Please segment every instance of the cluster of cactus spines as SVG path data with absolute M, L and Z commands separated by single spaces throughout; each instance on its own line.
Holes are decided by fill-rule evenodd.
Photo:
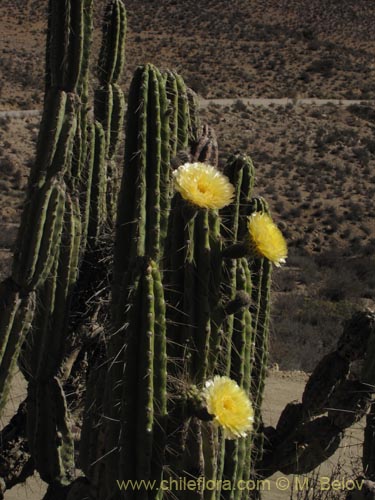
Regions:
M 284 410 L 275 429 L 266 427 L 267 445 L 263 461 L 257 471 L 265 477 L 278 470 L 286 474 L 301 474 L 309 472 L 333 455 L 340 444 L 344 431 L 364 416 L 370 407 L 373 390 L 373 371 L 365 369 L 373 363 L 370 347 L 375 335 L 375 318 L 373 313 L 359 312 L 346 322 L 343 333 L 337 344 L 337 349 L 324 357 L 311 375 L 306 385 L 301 403 L 290 403 Z M 367 436 L 365 432 L 364 461 L 364 470 L 365 474 L 371 461 L 371 447 L 367 445 L 366 438 L 372 443 L 371 422 L 371 413 L 368 419 Z M 364 359 L 363 373 L 356 377 L 350 370 L 353 362 Z M 370 380 L 366 377 L 366 373 L 371 373 Z
M 161 479 L 163 462 L 162 458 L 164 445 L 164 422 L 167 410 L 166 379 L 166 341 L 165 304 L 159 269 L 155 263 L 145 258 L 139 260 L 134 271 L 129 271 L 129 281 L 123 285 L 129 285 L 127 308 L 122 317 L 128 323 L 123 335 L 123 341 L 126 346 L 123 353 L 118 351 L 119 343 L 114 344 L 116 353 L 110 349 L 109 355 L 115 359 L 109 373 L 112 390 L 110 408 L 105 405 L 105 415 L 118 420 L 118 424 L 108 425 L 106 436 L 107 449 L 112 450 L 118 446 L 118 453 L 113 453 L 109 460 L 110 465 L 106 472 L 106 487 L 111 491 L 114 478 L 122 471 L 125 479 L 129 478 Z M 118 400 L 114 399 L 118 394 Z M 117 377 L 122 376 L 122 380 Z
M 171 217 L 171 233 L 174 243 L 168 248 L 171 256 L 169 263 L 171 274 L 175 273 L 175 279 L 167 283 L 174 293 L 168 293 L 168 303 L 172 311 L 168 326 L 168 338 L 172 337 L 172 345 L 170 349 L 171 369 L 174 376 L 186 377 L 189 383 L 202 387 L 205 381 L 215 374 L 224 374 L 231 377 L 251 395 L 250 379 L 254 376 L 253 387 L 258 380 L 260 386 L 257 393 L 263 390 L 264 372 L 258 375 L 254 361 L 255 337 L 256 329 L 253 325 L 249 306 L 252 290 L 252 273 L 247 258 L 223 259 L 222 246 L 224 241 L 226 245 L 235 244 L 245 233 L 253 180 L 254 170 L 251 160 L 247 156 L 236 155 L 230 159 L 225 171 L 236 187 L 235 202 L 223 214 L 223 225 L 217 212 L 209 210 L 194 210 L 177 194 Z M 202 423 L 193 416 L 180 433 L 171 432 L 182 440 L 177 446 L 178 451 L 184 455 L 177 466 L 186 476 L 204 474 L 211 479 L 229 479 L 235 482 L 247 476 L 251 465 L 247 458 L 251 453 L 252 443 L 250 438 L 243 438 L 233 441 L 225 441 L 220 432 L 207 422 Z M 265 319 L 258 333 L 267 336 L 268 295 L 264 284 L 262 292 L 261 313 Z M 266 340 L 257 347 L 262 349 L 267 347 Z M 184 411 L 177 411 L 176 417 L 183 417 Z M 242 497 L 237 491 L 235 498 Z M 195 452 L 196 461 L 191 459 Z M 189 407 L 187 403 L 185 418 Z M 266 207 L 258 206 L 262 211 Z M 204 446 L 208 441 L 212 445 Z
M 235 485 L 240 479 L 249 480 L 255 459 L 261 452 L 257 441 L 260 424 L 260 411 L 257 405 L 257 396 L 260 400 L 263 392 L 265 374 L 259 370 L 259 361 L 266 355 L 268 334 L 269 295 L 265 295 L 261 285 L 266 260 L 251 257 L 234 259 L 229 259 L 227 263 L 228 273 L 228 286 L 230 287 L 232 300 L 239 296 L 242 307 L 236 311 L 234 315 L 228 317 L 223 336 L 226 340 L 227 345 L 225 349 L 228 353 L 227 372 L 251 397 L 254 407 L 254 428 L 250 436 L 233 441 L 226 441 L 225 446 L 224 477 L 231 480 Z M 227 208 L 225 216 L 224 234 L 228 243 L 236 244 L 246 240 L 248 216 L 256 212 L 266 212 L 268 208 L 262 199 L 252 198 L 252 192 L 254 184 L 254 167 L 250 158 L 244 155 L 236 154 L 229 158 L 225 171 L 236 188 L 235 195 L 235 202 Z M 222 492 L 223 497 L 241 499 L 242 492 L 233 493 Z M 257 317 L 261 317 L 265 320 L 260 324 Z M 270 275 L 268 275 L 268 287 L 270 284 Z
M 115 291 L 122 285 L 117 281 L 122 279 L 123 274 L 135 257 L 145 255 L 158 262 L 163 254 L 163 249 L 166 235 L 171 199 L 170 161 L 180 148 L 186 148 L 189 136 L 189 119 L 187 90 L 180 78 L 171 72 L 162 74 L 150 64 L 137 69 L 130 88 L 127 116 L 125 152 L 125 166 L 120 195 L 117 222 L 117 235 L 115 247 Z M 114 303 L 116 303 L 116 293 L 114 293 Z
M 177 193 L 172 199 L 166 242 L 155 229 L 155 222 L 160 224 L 160 219 L 153 218 L 153 210 L 160 205 L 161 192 L 153 186 L 170 186 L 161 180 L 159 155 L 148 156 L 159 136 L 162 126 L 150 127 L 149 118 L 167 119 L 176 115 L 172 105 L 172 112 L 160 114 L 160 97 L 163 93 L 162 81 L 154 67 L 147 66 L 137 71 L 129 94 L 128 129 L 123 189 L 121 193 L 117 235 L 117 257 L 115 261 L 113 307 L 114 334 L 109 338 L 108 369 L 103 421 L 105 446 L 99 444 L 101 456 L 105 456 L 107 481 L 105 488 L 113 488 L 114 474 L 118 473 L 118 463 L 122 464 L 122 476 L 144 478 L 156 477 L 150 472 L 158 464 L 153 461 L 153 443 L 145 437 L 142 422 L 162 426 L 163 414 L 153 421 L 155 398 L 151 396 L 155 387 L 164 388 L 167 380 L 167 372 L 163 364 L 163 383 L 153 384 L 156 369 L 141 337 L 148 330 L 147 342 L 154 338 L 153 348 L 157 347 L 157 338 L 149 321 L 155 316 L 155 303 L 149 304 L 152 295 L 148 289 L 147 299 L 138 296 L 143 278 L 139 268 L 150 266 L 149 258 L 159 262 L 164 278 L 168 307 L 154 324 L 163 325 L 161 358 L 166 361 L 168 353 L 168 370 L 172 394 L 186 390 L 190 397 L 169 400 L 167 430 L 170 437 L 166 444 L 171 453 L 167 460 L 170 467 L 181 474 L 206 474 L 210 478 L 227 477 L 234 480 L 242 478 L 245 473 L 246 456 L 251 451 L 251 441 L 244 438 L 228 445 L 211 422 L 203 422 L 191 413 L 191 398 L 195 387 L 202 387 L 207 379 L 217 373 L 230 375 L 250 394 L 250 378 L 254 355 L 253 327 L 249 308 L 252 285 L 248 259 L 232 259 L 229 274 L 227 261 L 223 260 L 220 216 L 216 211 L 194 208 Z M 250 201 L 254 170 L 250 158 L 237 157 L 236 167 L 243 180 L 237 184 L 238 194 L 236 208 L 227 222 L 236 232 L 224 228 L 225 239 L 233 243 L 237 241 L 238 226 L 243 223 L 244 208 Z M 205 127 L 202 138 L 191 145 L 190 161 L 202 161 L 216 159 L 217 150 L 212 133 Z M 137 464 L 135 449 L 151 450 L 143 455 L 142 468 L 137 471 L 131 464 Z M 146 300 L 149 314 L 143 321 L 139 307 Z M 181 89 L 180 78 L 173 87 L 168 73 L 169 96 L 172 88 Z M 98 479 L 97 488 L 106 483 L 94 471 L 89 475 Z M 186 101 L 176 98 L 173 102 L 186 111 Z M 172 131 L 169 136 L 171 150 L 175 144 Z M 162 407 L 167 409 L 166 395 L 163 391 Z M 177 452 L 183 453 L 177 462 L 172 457 Z M 165 258 L 160 251 L 165 242 L 166 247 Z M 143 365 L 148 368 L 148 376 L 142 372 Z M 180 119 L 185 134 L 187 125 Z M 142 375 L 141 387 L 136 383 Z M 163 450 L 159 442 L 154 448 Z M 100 458 L 94 449 L 94 459 Z M 177 139 L 184 136 L 177 131 Z M 149 328 L 141 326 L 145 320 Z M 179 147 L 187 146 L 183 140 Z M 217 352 L 212 356 L 213 347 Z
M 118 175 L 115 163 L 121 141 L 121 132 L 123 127 L 125 108 L 124 94 L 118 84 L 123 69 L 125 54 L 126 13 L 123 3 L 119 0 L 111 0 L 107 5 L 103 28 L 103 35 L 98 74 L 99 88 L 95 91 L 94 108 L 94 122 L 90 116 L 87 121 L 85 146 L 87 150 L 84 166 L 86 174 L 81 176 L 81 181 L 84 185 L 79 188 L 83 215 L 82 213 L 81 270 L 74 296 L 74 302 L 71 312 L 70 330 L 77 336 L 77 331 L 90 330 L 89 335 L 93 336 L 92 325 L 92 316 L 97 317 L 101 302 L 107 301 L 102 296 L 107 295 L 105 284 L 108 273 L 107 269 L 111 248 L 109 244 L 114 223 L 114 209 L 117 200 L 118 184 Z M 88 87 L 88 78 L 85 78 L 85 88 Z M 104 290 L 103 294 L 98 294 L 98 289 Z M 72 348 L 77 349 L 77 342 Z M 87 194 L 86 198 L 84 186 Z
M 127 116 L 125 152 L 125 167 L 120 195 L 117 225 L 117 235 L 115 253 L 115 281 L 122 280 L 130 262 L 134 262 L 137 256 L 151 255 L 154 259 L 158 259 L 159 226 L 155 224 L 155 218 L 160 216 L 160 177 L 161 155 L 161 128 L 159 92 L 161 75 L 153 66 L 147 66 L 137 69 L 130 87 Z M 153 161 L 155 171 L 152 185 L 147 171 L 148 161 Z M 147 252 L 152 248 L 152 255 Z M 146 209 L 151 207 L 151 213 Z M 146 243 L 146 234 L 149 235 Z
M 262 457 L 264 436 L 261 430 L 262 424 L 261 410 L 263 399 L 264 388 L 268 363 L 269 341 L 270 303 L 272 265 L 268 259 L 264 258 L 259 258 L 253 260 L 252 267 L 253 274 L 252 293 L 252 304 L 251 308 L 252 316 L 252 325 L 254 333 L 254 356 L 251 374 L 251 386 L 250 391 L 255 410 L 254 440 L 252 448 L 252 462 L 255 463 L 260 461 Z M 269 213 L 269 209 L 267 204 L 263 198 L 255 198 L 253 201 L 254 212 L 258 212 Z
M 88 67 L 88 49 L 86 42 L 91 34 L 84 30 L 88 28 L 91 32 L 91 12 L 92 0 L 85 0 L 78 2 L 67 0 L 57 2 L 49 0 L 49 16 L 47 42 L 46 67 L 46 87 L 63 89 L 67 92 L 80 93 L 85 85 L 84 78 L 87 73 Z

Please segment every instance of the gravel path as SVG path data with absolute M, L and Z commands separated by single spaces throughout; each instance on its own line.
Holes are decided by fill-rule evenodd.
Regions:
M 374 101 L 335 99 L 328 99 L 306 98 L 297 99 L 289 98 L 270 99 L 266 98 L 231 98 L 229 99 L 218 99 L 200 100 L 201 107 L 204 108 L 212 104 L 223 106 L 229 106 L 234 104 L 238 101 L 240 101 L 247 105 L 254 106 L 272 106 L 270 105 L 286 106 L 291 104 L 296 106 L 305 105 L 322 105 L 331 104 L 339 106 L 344 106 L 346 107 L 355 104 L 367 104 L 372 105 Z
M 229 98 L 225 99 L 199 99 L 199 101 L 201 108 L 206 108 L 210 105 L 226 106 L 230 106 L 240 101 L 249 106 L 272 106 L 270 105 L 286 106 L 291 104 L 296 106 L 307 105 L 322 105 L 331 104 L 346 107 L 355 104 L 362 104 L 373 105 L 375 101 L 372 100 L 368 101 L 361 100 L 329 99 L 305 98 L 298 99 L 286 98 L 271 99 L 265 98 Z M 41 112 L 40 110 L 0 110 L 0 118 L 22 118 L 30 116 L 39 116 Z
M 4 110 L 0 111 L 0 118 L 22 118 L 30 116 L 38 116 L 41 114 L 41 110 Z

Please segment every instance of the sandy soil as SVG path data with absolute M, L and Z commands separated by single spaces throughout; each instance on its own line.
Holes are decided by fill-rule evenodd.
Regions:
M 267 380 L 263 410 L 264 419 L 266 424 L 276 425 L 277 421 L 282 410 L 287 403 L 296 400 L 300 400 L 308 377 L 304 372 L 283 372 L 271 371 Z M 340 447 L 336 453 L 314 473 L 320 478 L 328 478 L 334 475 L 338 479 L 353 479 L 353 465 L 358 468 L 364 426 L 364 421 L 361 421 L 348 430 Z M 278 481 L 282 478 L 281 484 L 283 488 L 285 484 L 290 485 L 297 479 L 292 476 L 285 476 L 281 473 L 277 473 L 270 478 L 270 487 L 269 491 L 265 490 L 262 497 L 263 500 L 286 500 L 291 498 L 291 487 L 287 488 L 285 491 L 278 485 Z M 332 500 L 335 498 L 332 492 Z M 293 499 L 297 498 L 295 493 Z

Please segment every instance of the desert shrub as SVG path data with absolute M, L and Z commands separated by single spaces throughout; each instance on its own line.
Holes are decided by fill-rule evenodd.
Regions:
M 330 77 L 335 66 L 335 63 L 333 59 L 325 57 L 321 58 L 314 61 L 307 67 L 306 71 L 313 73 L 318 73 L 324 76 L 325 77 Z
M 318 266 L 314 260 L 313 256 L 306 253 L 298 253 L 293 249 L 290 253 L 288 260 L 288 265 L 294 267 L 298 267 L 298 282 L 305 285 L 309 285 L 315 283 L 319 281 L 321 277 L 321 272 Z
M 350 269 L 355 275 L 361 286 L 361 291 L 360 296 L 364 298 L 375 299 L 375 259 L 373 255 L 369 255 L 367 256 L 363 256 L 357 259 L 353 259 L 350 263 Z
M 237 99 L 232 106 L 232 110 L 236 112 L 243 112 L 248 111 L 248 109 L 246 103 L 241 99 Z
M 298 311 L 296 316 L 301 323 L 305 323 L 314 326 L 320 326 L 327 336 L 327 342 L 329 339 L 329 333 L 331 333 L 333 338 L 337 338 L 341 331 L 341 323 L 350 317 L 355 308 L 354 304 L 348 301 L 342 301 L 335 303 L 319 298 L 305 298 L 305 300 L 302 308 Z
M 265 151 L 254 151 L 252 155 L 254 161 L 255 161 L 260 164 L 261 163 L 265 164 L 270 163 L 271 163 L 273 158 Z M 289 176 L 289 172 L 287 172 L 288 177 Z
M 343 255 L 340 249 L 336 247 L 329 248 L 330 249 L 320 253 L 315 256 L 314 259 L 319 268 L 333 268 L 340 267 L 343 257 Z
M 278 214 L 282 215 L 284 213 L 285 209 L 285 205 L 283 201 L 279 200 L 274 205 L 274 209 Z
M 350 112 L 354 115 L 362 119 L 367 121 L 374 122 L 375 120 L 375 109 L 369 106 L 356 104 L 352 104 L 354 105 L 351 105 L 347 108 L 349 112 Z
M 24 178 L 22 174 L 21 170 L 18 169 L 14 174 L 13 179 L 14 187 L 19 190 L 23 189 L 25 182 L 24 183 Z
M 307 49 L 311 51 L 316 51 L 320 49 L 321 43 L 317 40 L 313 40 L 309 42 L 307 46 Z
M 15 161 L 9 156 L 4 156 L 0 158 L 0 173 L 6 175 L 6 176 L 10 176 L 14 175 L 17 169 Z
M 363 247 L 363 255 L 366 256 L 374 256 L 375 254 L 375 238 L 370 238 L 368 242 Z
M 364 215 L 363 206 L 357 202 L 349 201 L 347 204 L 348 211 L 347 218 L 348 220 L 357 222 L 361 221 Z
M 356 147 L 358 148 L 353 148 L 353 152 L 361 164 L 362 165 L 368 165 L 368 164 L 370 160 L 370 154 L 367 148 L 363 147 Z
M 9 129 L 10 121 L 11 123 L 11 119 L 10 117 L 5 115 L 0 117 L 0 128 L 6 131 L 10 130 Z
M 363 290 L 362 285 L 354 273 L 350 272 L 344 268 L 340 270 L 336 268 L 336 269 L 328 273 L 326 278 L 320 289 L 320 296 L 323 297 L 332 302 L 338 302 L 360 296 Z
M 368 226 L 362 224 L 361 226 L 360 224 L 360 228 L 367 236 L 371 236 L 370 235 L 372 231 L 372 229 Z
M 283 317 L 287 317 L 292 310 L 293 315 L 297 311 L 301 310 L 304 306 L 305 301 L 305 297 L 301 294 L 295 292 L 290 294 L 284 294 L 280 295 L 275 299 L 274 304 L 273 317 L 281 319 Z
M 198 94 L 205 98 L 208 94 L 208 86 L 206 81 L 201 78 L 201 76 L 191 75 L 186 79 L 187 83 L 192 90 L 193 90 Z
M 295 219 L 300 217 L 302 213 L 301 207 L 299 206 L 294 206 L 296 207 L 292 207 L 289 212 L 288 215 L 289 218 L 293 218 Z
M 375 140 L 370 137 L 366 137 L 362 139 L 362 141 L 365 145 L 366 149 L 367 147 L 368 152 L 374 155 L 375 153 Z
M 310 116 L 317 119 L 321 119 L 322 117 L 322 113 L 321 109 L 317 108 L 313 109 L 312 110 L 310 113 Z
M 273 277 L 273 282 L 274 290 L 281 292 L 291 292 L 295 289 L 296 277 L 296 273 L 288 268 L 284 268 L 286 269 L 281 269 L 274 272 Z
M 344 301 L 337 303 L 332 303 L 326 300 L 303 296 L 297 292 L 277 294 L 273 306 L 273 312 L 271 352 L 271 359 L 279 364 L 281 369 L 303 369 L 308 371 L 313 369 L 319 359 L 333 348 L 341 332 L 342 322 L 352 314 L 354 307 L 351 303 Z M 297 343 L 300 348 L 297 352 L 294 348 Z

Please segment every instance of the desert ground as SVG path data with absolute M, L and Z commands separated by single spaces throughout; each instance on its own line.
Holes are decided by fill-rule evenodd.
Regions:
M 375 308 L 375 223 L 373 203 L 375 192 L 375 45 L 372 35 L 375 18 L 375 4 L 366 0 L 280 0 L 236 0 L 230 3 L 221 0 L 177 2 L 173 1 L 127 0 L 128 22 L 127 65 L 122 85 L 127 90 L 134 67 L 149 60 L 157 65 L 177 69 L 193 89 L 206 101 L 200 118 L 214 127 L 218 138 L 221 164 L 233 151 L 247 152 L 252 158 L 257 172 L 256 193 L 267 198 L 276 221 L 288 240 L 289 256 L 286 266 L 274 273 L 272 314 L 270 371 L 266 386 L 265 421 L 274 425 L 285 403 L 300 398 L 307 376 L 319 360 L 334 347 L 345 320 L 358 308 Z M 43 105 L 44 51 L 47 0 L 1 0 L 0 12 L 0 280 L 8 276 L 30 167 L 33 163 L 39 124 L 38 113 L 12 116 L 4 111 L 41 110 Z M 350 473 L 358 464 L 363 425 L 360 421 L 340 450 L 320 473 L 328 475 L 340 465 Z M 7 494 L 5 500 L 39 500 L 44 490 L 41 481 L 33 477 Z M 26 390 L 19 376 L 14 386 L 7 412 L 9 417 Z M 105 1 L 98 1 L 93 45 L 97 51 L 100 41 L 99 19 Z M 271 492 L 264 494 L 267 500 L 288 499 L 292 493 L 278 491 L 273 483 Z M 288 102 L 248 102 L 250 98 L 277 99 L 289 98 Z M 302 98 L 333 99 L 334 103 L 306 103 Z M 95 87 L 95 67 L 93 63 L 91 84 Z

